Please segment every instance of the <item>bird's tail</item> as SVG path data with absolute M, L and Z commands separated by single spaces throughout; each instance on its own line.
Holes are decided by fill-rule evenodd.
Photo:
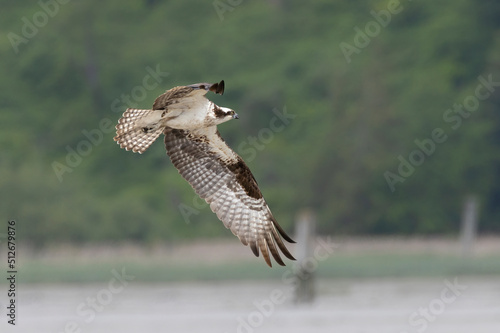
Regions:
M 123 116 L 119 120 L 116 126 L 116 135 L 114 139 L 120 146 L 120 147 L 134 152 L 143 153 L 158 137 L 162 132 L 163 129 L 158 125 L 158 118 L 157 113 L 152 110 L 140 109 L 129 109 L 124 112 Z

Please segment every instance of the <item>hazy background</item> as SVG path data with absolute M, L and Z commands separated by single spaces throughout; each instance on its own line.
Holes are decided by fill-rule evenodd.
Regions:
M 289 231 L 296 211 L 306 206 L 317 211 L 320 234 L 456 234 L 464 196 L 475 193 L 481 201 L 481 232 L 500 232 L 500 145 L 499 86 L 458 126 L 456 120 L 446 122 L 442 117 L 446 111 L 475 93 L 479 75 L 500 83 L 500 4 L 494 1 L 462 1 L 418 1 L 400 3 L 398 10 L 364 48 L 346 58 L 340 44 L 365 45 L 354 28 L 363 29 L 371 21 L 376 22 L 370 11 L 387 11 L 388 1 L 325 1 L 312 4 L 299 1 L 270 1 L 244 2 L 233 8 L 228 2 L 152 1 L 73 1 L 59 6 L 58 12 L 25 43 L 13 44 L 7 37 L 10 32 L 22 37 L 23 17 L 32 22 L 41 8 L 37 3 L 2 3 L 1 42 L 3 73 L 0 83 L 2 128 L 1 203 L 5 218 L 18 218 L 23 240 L 41 244 L 63 241 L 82 242 L 131 240 L 148 243 L 191 237 L 228 235 L 206 207 L 198 214 L 192 214 L 188 226 L 179 209 L 180 203 L 194 208 L 192 190 L 167 160 L 161 139 L 143 156 L 117 148 L 112 129 L 126 106 L 150 107 L 157 96 L 175 85 L 226 80 L 225 96 L 209 96 L 218 103 L 237 110 L 242 119 L 219 126 L 224 137 L 248 162 L 279 222 Z M 435 151 L 391 190 L 384 175 L 388 171 L 398 176 L 399 156 L 408 161 L 411 153 L 418 148 L 414 141 L 429 139 L 436 128 L 441 128 L 448 140 L 436 145 Z M 274 121 L 274 109 L 293 118 Z M 158 69 L 160 81 L 146 77 Z M 94 145 L 83 132 L 93 134 Z M 217 11 L 215 4 L 229 6 Z M 104 119 L 106 132 L 99 126 Z
M 325 261 L 315 257 L 319 279 L 323 285 L 336 286 L 335 282 L 359 278 L 368 283 L 364 293 L 379 290 L 378 279 L 395 279 L 404 285 L 423 280 L 423 287 L 406 287 L 418 297 L 430 282 L 435 291 L 401 311 L 401 325 L 390 319 L 391 331 L 420 332 L 421 326 L 408 324 L 408 315 L 438 296 L 446 278 L 451 281 L 458 277 L 498 278 L 500 271 L 500 40 L 500 3 L 496 1 L 464 0 L 428 1 L 203 1 L 43 1 L 37 2 L 1 1 L 0 143 L 3 148 L 0 163 L 1 253 L 5 254 L 7 221 L 15 219 L 21 283 L 33 283 L 24 289 L 34 300 L 34 314 L 41 304 L 54 305 L 53 313 L 77 308 L 78 304 L 108 285 L 113 271 L 125 268 L 135 278 L 126 289 L 144 285 L 167 289 L 186 279 L 198 287 L 216 288 L 206 281 L 231 281 L 241 288 L 263 292 L 251 279 L 283 285 L 288 267 L 268 269 L 261 258 L 256 259 L 196 196 L 167 158 L 161 137 L 143 156 L 119 148 L 113 140 L 115 123 L 127 107 L 150 108 L 155 98 L 172 86 L 226 80 L 225 96 L 208 96 L 218 104 L 235 109 L 241 118 L 218 127 L 228 144 L 243 157 L 253 172 L 272 211 L 283 228 L 293 235 L 298 214 L 305 208 L 315 213 L 319 236 L 338 245 Z M 478 240 L 471 260 L 462 259 L 458 239 L 465 198 L 476 197 L 479 209 Z M 82 296 L 79 287 L 72 289 L 76 300 L 64 303 L 50 291 L 40 298 L 36 283 L 67 283 L 83 283 L 92 290 Z M 492 315 L 477 322 L 498 324 L 498 288 L 492 290 L 496 298 L 471 307 L 490 309 Z M 325 287 L 322 296 L 327 297 L 325 315 L 343 312 L 337 293 Z M 329 331 L 336 322 L 324 320 L 304 314 L 304 328 L 312 322 Z M 369 318 L 377 325 L 376 302 L 365 304 Z M 400 299 L 413 299 L 396 293 L 387 311 L 392 314 Z M 140 300 L 140 290 L 131 296 L 134 304 L 157 304 L 153 300 Z M 62 332 L 68 317 L 54 315 L 62 322 L 47 321 Z M 244 318 L 254 307 L 250 292 L 242 311 Z M 237 330 L 236 315 L 231 315 L 233 324 L 219 329 Z M 345 319 L 357 332 L 357 316 Z M 473 278 L 467 286 L 484 286 Z M 463 318 L 466 311 L 458 307 L 457 317 Z M 238 292 L 226 290 L 228 300 Z M 80 324 L 83 317 L 70 310 Z M 204 293 L 194 298 L 208 302 Z M 456 332 L 459 323 L 449 329 Z

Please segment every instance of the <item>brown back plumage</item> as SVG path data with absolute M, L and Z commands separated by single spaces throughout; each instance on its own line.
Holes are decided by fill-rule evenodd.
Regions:
M 175 87 L 167 91 L 156 99 L 153 105 L 153 110 L 163 110 L 167 109 L 170 105 L 179 103 L 180 99 L 189 97 L 193 92 L 199 92 L 204 95 L 207 91 L 211 91 L 217 94 L 223 95 L 224 89 L 224 82 L 223 80 L 218 83 L 211 84 L 207 83 L 199 83 L 187 86 L 183 86 Z

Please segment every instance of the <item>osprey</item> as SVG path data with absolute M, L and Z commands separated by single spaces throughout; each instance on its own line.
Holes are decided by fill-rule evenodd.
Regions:
M 151 109 L 127 109 L 118 123 L 114 139 L 121 147 L 134 152 L 143 153 L 163 132 L 167 154 L 184 179 L 188 181 L 198 195 L 208 203 L 211 209 L 224 224 L 245 245 L 249 245 L 257 258 L 260 250 L 267 264 L 271 267 L 270 253 L 278 264 L 285 265 L 280 256 L 278 249 L 289 259 L 295 260 L 283 243 L 281 237 L 291 243 L 295 243 L 284 231 L 274 218 L 259 189 L 256 180 L 243 160 L 225 143 L 217 129 L 217 125 L 238 117 L 234 110 L 224 107 L 220 107 L 205 97 L 208 90 L 221 95 L 224 91 L 224 81 L 212 84 L 204 83 L 175 87 L 167 91 L 156 99 Z

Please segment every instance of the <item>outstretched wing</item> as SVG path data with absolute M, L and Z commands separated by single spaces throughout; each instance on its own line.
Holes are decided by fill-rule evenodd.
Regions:
M 295 260 L 282 241 L 281 237 L 291 243 L 295 243 L 279 225 L 273 216 L 263 197 L 251 172 L 242 159 L 227 146 L 221 137 L 215 126 L 201 129 L 195 132 L 168 128 L 164 130 L 166 150 L 172 162 L 179 172 L 191 185 L 198 195 L 209 203 L 212 210 L 224 224 L 228 228 L 237 236 L 244 245 L 249 245 L 257 257 L 261 251 L 267 264 L 271 267 L 270 252 L 278 264 L 284 265 L 279 253 L 278 248 L 287 258 Z
M 223 80 L 218 83 L 199 83 L 186 86 L 181 86 L 170 89 L 156 99 L 153 105 L 153 110 L 166 110 L 167 108 L 178 107 L 182 107 L 182 105 L 176 105 L 179 104 L 196 103 L 196 101 L 200 102 L 204 99 L 204 95 L 209 91 L 222 95 L 224 91 L 224 82 Z

